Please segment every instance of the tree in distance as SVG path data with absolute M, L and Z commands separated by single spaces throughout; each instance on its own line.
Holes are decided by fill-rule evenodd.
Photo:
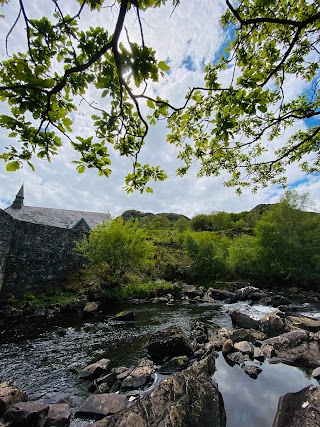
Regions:
M 137 190 L 151 192 L 150 180 L 163 181 L 167 175 L 160 165 L 140 164 L 138 155 L 150 138 L 149 127 L 166 118 L 168 127 L 167 142 L 180 148 L 178 157 L 182 163 L 176 172 L 181 176 L 185 175 L 196 160 L 199 176 L 216 176 L 225 170 L 229 177 L 225 183 L 239 191 L 250 184 L 254 190 L 269 183 L 285 184 L 285 168 L 296 161 L 306 173 L 319 172 L 320 161 L 319 154 L 320 133 L 319 116 L 319 78 L 320 50 L 319 46 L 320 6 L 318 1 L 296 0 L 243 0 L 235 5 L 228 0 L 220 23 L 233 35 L 225 52 L 217 62 L 205 66 L 205 86 L 190 88 L 186 94 L 184 105 L 176 106 L 169 100 L 151 96 L 147 89 L 169 71 L 169 65 L 164 60 L 158 60 L 152 46 L 146 46 L 144 38 L 144 14 L 148 9 L 163 7 L 169 0 L 115 0 L 112 5 L 102 0 L 77 0 L 73 17 L 64 13 L 57 0 L 51 2 L 53 14 L 37 19 L 30 18 L 27 1 L 19 0 L 15 19 L 4 43 L 7 49 L 12 34 L 21 21 L 25 27 L 26 49 L 3 60 L 0 66 L 0 100 L 9 106 L 9 113 L 0 115 L 0 125 L 15 142 L 0 153 L 8 171 L 18 170 L 25 162 L 33 169 L 32 156 L 48 159 L 57 154 L 63 142 L 68 141 L 81 157 L 74 162 L 79 173 L 87 168 L 96 168 L 100 175 L 109 176 L 111 172 L 109 147 L 113 146 L 119 155 L 131 158 L 133 169 L 126 176 L 125 183 L 127 192 Z M 72 133 L 74 112 L 79 99 L 91 106 L 94 135 L 87 138 Z M 112 32 L 99 26 L 86 28 L 80 17 L 86 14 L 101 14 L 114 25 Z M 122 38 L 128 14 L 135 14 L 141 37 L 139 42 L 131 42 L 129 30 Z M 287 95 L 288 83 L 293 76 L 304 82 L 306 90 L 292 99 Z M 16 7 L 16 3 L 5 0 L 0 0 L 4 11 Z M 282 135 L 290 126 L 299 129 L 286 139 Z M 232 77 L 228 84 L 221 84 L 226 70 Z M 93 88 L 98 97 L 92 102 L 88 97 L 88 93 Z M 173 0 L 173 10 L 179 6 L 180 0 Z

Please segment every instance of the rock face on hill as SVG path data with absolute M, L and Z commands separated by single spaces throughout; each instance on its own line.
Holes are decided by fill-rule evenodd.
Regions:
M 189 218 L 181 214 L 173 213 L 160 213 L 156 214 L 148 212 L 144 213 L 136 210 L 128 210 L 121 214 L 124 221 L 127 221 L 131 219 L 136 219 L 149 218 L 151 219 L 155 217 L 159 217 L 160 216 L 165 217 L 171 222 L 175 222 L 182 218 L 189 220 L 191 220 Z

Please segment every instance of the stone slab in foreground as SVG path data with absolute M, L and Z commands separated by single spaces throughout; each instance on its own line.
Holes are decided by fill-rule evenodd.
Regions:
M 277 413 L 272 427 L 320 427 L 320 388 L 316 386 L 311 385 L 296 393 L 289 393 L 281 397 L 279 401 Z

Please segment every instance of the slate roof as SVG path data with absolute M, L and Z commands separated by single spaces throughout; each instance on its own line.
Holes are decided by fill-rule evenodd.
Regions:
M 72 228 L 83 218 L 91 229 L 103 222 L 108 223 L 111 219 L 111 213 L 105 213 L 82 211 L 36 207 L 23 205 L 20 209 L 15 209 L 10 206 L 3 210 L 14 218 L 23 221 L 33 223 L 53 226 L 61 228 Z

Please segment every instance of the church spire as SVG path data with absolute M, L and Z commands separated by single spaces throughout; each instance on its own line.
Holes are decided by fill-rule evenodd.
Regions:
M 21 209 L 23 205 L 24 197 L 24 185 L 23 183 L 20 189 L 17 194 L 15 199 L 11 206 L 14 209 Z

